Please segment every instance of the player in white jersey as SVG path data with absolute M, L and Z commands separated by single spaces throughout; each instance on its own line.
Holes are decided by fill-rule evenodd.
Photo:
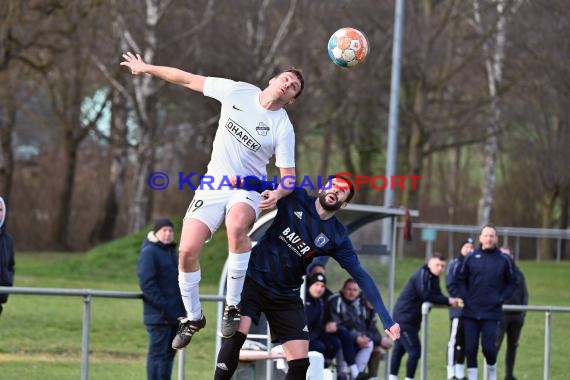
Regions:
M 119 64 L 129 68 L 134 76 L 145 73 L 204 94 L 221 102 L 221 113 L 207 172 L 185 215 L 179 249 L 179 284 L 187 315 L 180 319 L 180 328 L 172 344 L 174 348 L 180 349 L 188 345 L 194 333 L 204 327 L 206 322 L 199 299 L 199 284 L 201 276 L 199 256 L 205 242 L 209 240 L 225 218 L 229 250 L 226 303 L 221 334 L 228 338 L 233 335 L 239 325 L 239 303 L 251 250 L 251 242 L 247 233 L 261 211 L 273 209 L 278 201 L 293 190 L 295 179 L 295 140 L 293 127 L 283 107 L 292 103 L 302 92 L 304 85 L 302 74 L 296 69 L 287 70 L 272 78 L 264 90 L 250 84 L 221 78 L 207 77 L 164 66 L 151 65 L 144 62 L 139 54 L 123 53 L 124 61 Z M 253 175 L 259 178 L 266 176 L 266 165 L 274 154 L 280 173 L 279 185 L 273 190 L 253 191 L 233 189 L 228 181 L 230 177 L 236 175 L 244 176 Z

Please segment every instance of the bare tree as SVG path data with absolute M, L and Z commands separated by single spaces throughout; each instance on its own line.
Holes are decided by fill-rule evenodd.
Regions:
M 483 41 L 483 55 L 487 77 L 488 91 L 490 100 L 489 107 L 489 118 L 486 130 L 487 137 L 484 143 L 483 156 L 484 164 L 481 179 L 481 196 L 478 209 L 478 225 L 484 225 L 490 222 L 496 186 L 496 170 L 499 146 L 499 142 L 503 121 L 501 100 L 499 92 L 502 84 L 506 55 L 508 12 L 514 13 L 517 7 L 509 7 L 508 0 L 491 0 L 495 4 L 497 16 L 492 27 L 494 38 Z M 477 33 L 482 37 L 488 33 L 481 15 L 481 6 L 479 0 L 473 0 L 473 25 Z

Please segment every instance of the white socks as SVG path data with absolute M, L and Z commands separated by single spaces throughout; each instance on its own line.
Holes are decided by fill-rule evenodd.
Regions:
M 390 374 L 388 378 L 388 380 L 398 380 L 398 377 L 395 375 Z
M 449 380 L 454 378 L 455 376 L 455 369 L 453 365 L 448 365 L 446 366 L 447 370 L 447 379 Z
M 459 379 L 465 378 L 465 365 L 463 364 L 455 364 L 455 377 L 457 377 Z
M 360 373 L 356 364 L 354 364 L 349 367 L 351 373 L 351 377 L 355 379 L 356 378 L 357 378 Z
M 228 261 L 227 283 L 226 300 L 226 305 L 236 305 L 240 303 L 241 299 L 241 292 L 242 292 L 251 251 L 240 254 L 229 252 Z
M 355 362 L 358 369 L 359 373 L 364 371 L 366 368 L 368 363 L 374 347 L 373 343 L 374 342 L 370 340 L 368 346 L 364 348 L 361 348 L 357 353 L 355 357 Z
M 468 371 L 468 380 L 478 380 L 478 368 L 468 368 L 467 373 Z
M 191 320 L 199 320 L 202 316 L 202 311 L 199 296 L 199 283 L 201 279 L 201 269 L 196 272 L 191 272 L 187 273 L 183 272 L 179 272 L 178 281 L 183 302 L 187 313 L 187 317 Z
M 487 365 L 487 380 L 497 380 L 497 364 L 493 364 L 495 365 Z

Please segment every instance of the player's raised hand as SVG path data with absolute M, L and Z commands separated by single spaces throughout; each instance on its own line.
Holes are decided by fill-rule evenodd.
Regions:
M 271 210 L 275 208 L 278 200 L 279 199 L 278 195 L 277 190 L 266 190 L 261 193 L 261 194 L 264 199 L 259 203 L 259 206 L 262 211 L 267 211 Z
M 124 61 L 120 63 L 120 65 L 128 67 L 133 75 L 137 75 L 146 72 L 146 68 L 147 64 L 144 62 L 139 54 L 134 54 L 130 52 L 122 54 Z
M 386 334 L 393 340 L 396 340 L 400 338 L 400 325 L 397 323 L 396 323 L 389 328 L 390 329 L 385 329 Z

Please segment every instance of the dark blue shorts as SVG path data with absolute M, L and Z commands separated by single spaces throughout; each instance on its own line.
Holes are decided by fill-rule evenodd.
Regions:
M 262 312 L 264 313 L 269 324 L 272 342 L 275 343 L 283 343 L 292 340 L 309 340 L 307 324 L 303 300 L 299 297 L 287 297 L 279 296 L 262 287 L 250 278 L 246 277 L 241 299 L 241 315 L 250 317 L 257 326 Z

